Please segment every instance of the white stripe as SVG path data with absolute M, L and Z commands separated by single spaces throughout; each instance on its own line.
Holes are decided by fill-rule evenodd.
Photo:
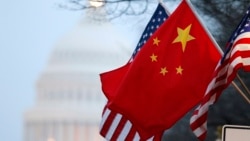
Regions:
M 237 36 L 237 37 L 234 42 L 235 43 L 239 40 L 243 38 L 249 38 L 250 36 L 250 32 L 245 32 L 241 34 Z
M 224 79 L 223 79 L 220 81 L 218 81 L 216 82 L 217 79 L 222 76 L 226 73 L 227 73 L 228 69 L 228 65 L 230 64 L 228 64 L 221 69 L 220 70 L 217 74 L 217 76 L 212 79 L 209 84 L 206 90 L 205 95 L 207 95 L 210 91 L 223 84 L 223 86 L 226 80 Z M 219 63 L 220 65 L 220 62 Z
M 231 61 L 223 67 L 217 75 L 209 84 L 206 90 L 205 96 L 206 95 L 214 89 L 222 85 L 224 85 L 228 83 L 227 80 L 232 74 L 234 70 L 235 66 L 241 63 L 245 66 L 246 66 L 250 65 L 250 58 L 242 58 L 242 56 L 238 56 L 238 57 Z M 190 124 L 194 123 L 198 119 L 203 115 L 208 112 L 209 105 L 213 104 L 215 102 L 216 98 L 216 94 L 215 92 L 207 102 L 203 105 L 201 105 L 196 109 L 197 113 L 193 115 L 190 119 Z M 236 52 L 245 51 L 250 51 L 250 47 L 249 44 L 237 44 L 232 49 L 227 55 L 225 59 L 230 59 L 230 57 L 234 55 Z M 207 129 L 206 122 L 200 126 L 193 130 L 194 134 L 198 137 L 199 137 L 207 131 Z M 247 33 L 241 34 L 236 40 L 234 43 L 241 39 L 246 37 L 247 35 L 249 38 L 250 34 L 249 32 Z M 223 75 L 226 74 L 227 76 L 223 79 L 219 81 L 215 82 Z M 217 64 L 216 71 L 219 67 L 217 66 L 220 64 Z M 214 83 L 214 87 L 213 85 Z
M 224 85 L 228 82 L 224 79 L 227 79 L 229 75 L 231 75 L 232 72 L 235 65 L 239 63 L 236 62 L 239 62 L 239 59 L 236 58 L 229 66 L 230 67 L 226 66 L 222 69 L 220 71 L 216 77 L 216 79 L 223 75 L 223 74 L 227 73 L 227 77 L 226 78 L 219 81 L 215 82 L 215 79 L 212 80 L 209 85 L 206 91 L 206 94 L 208 94 L 211 90 L 216 88 L 222 85 Z M 216 98 L 216 93 L 214 93 L 210 98 L 204 105 L 201 105 L 195 110 L 199 112 L 198 113 L 194 115 L 190 118 L 190 124 L 194 123 L 195 121 L 203 115 L 208 112 L 209 105 L 213 104 L 215 102 Z M 197 137 L 198 137 L 204 133 L 205 131 L 206 133 L 206 127 L 205 122 L 202 126 L 198 127 L 193 131 Z M 213 87 L 213 83 L 215 83 L 214 85 Z M 228 72 L 225 72 L 226 71 Z
M 207 123 L 206 121 L 205 123 L 204 123 L 193 131 L 196 136 L 198 137 L 202 135 L 202 134 L 206 132 L 207 128 L 206 129 L 207 125 L 206 127 Z
M 208 111 L 209 106 L 215 102 L 216 98 L 216 94 L 217 93 L 213 94 L 207 102 L 203 105 L 199 105 L 199 107 L 197 107 L 195 111 L 198 111 L 198 113 L 191 116 L 193 117 L 190 118 L 190 122 L 191 124 L 197 120 L 202 115 Z M 220 86 L 226 84 L 226 80 L 224 79 L 221 80 L 216 82 L 216 79 L 221 76 L 225 74 L 228 69 L 227 70 L 227 66 L 226 66 L 222 69 L 221 69 L 216 78 L 213 78 L 212 80 L 209 84 L 205 94 L 206 96 L 209 92 L 210 93 L 211 90 L 215 89 Z
M 112 138 L 112 137 L 120 121 L 122 117 L 122 115 L 120 114 L 116 114 L 115 118 L 112 123 L 110 127 L 106 136 L 104 137 L 109 140 Z
M 250 58 L 243 58 L 242 61 L 244 66 L 249 66 L 250 64 Z
M 148 141 L 153 141 L 154 137 L 153 135 L 152 137 L 147 140 Z
M 105 122 L 106 122 L 107 118 L 111 112 L 109 109 L 106 109 L 102 117 L 102 119 L 99 127 L 101 131 L 101 129 L 102 129 Z
M 246 51 L 250 51 L 250 45 L 248 44 L 238 44 L 234 46 L 231 51 L 230 56 L 231 57 L 237 52 Z
M 227 71 L 229 64 L 228 62 L 222 69 L 220 69 L 215 78 L 217 79 L 218 78 L 222 76 L 226 73 L 227 73 L 228 69 Z
M 207 88 L 204 96 L 208 94 L 214 87 L 215 81 L 217 79 L 213 78 L 211 82 L 209 84 Z
M 250 45 L 248 44 L 243 43 L 245 44 L 242 43 L 240 43 L 236 45 L 235 46 L 232 51 L 232 55 L 233 54 L 237 51 L 250 51 Z
M 133 141 L 140 141 L 140 137 L 138 133 L 136 131 L 135 137 L 134 135 Z
M 226 58 L 225 56 L 224 60 L 228 60 L 230 58 L 231 54 L 232 47 L 230 51 L 230 52 L 226 54 Z
M 118 141 L 124 141 L 128 134 L 131 129 L 132 125 L 130 121 L 128 119 L 124 127 L 117 140 Z
M 228 68 L 228 76 L 231 75 L 231 74 L 233 71 L 236 65 L 241 64 L 242 62 L 243 66 L 249 66 L 250 64 L 250 58 L 249 57 L 245 58 L 242 58 L 242 56 L 238 56 L 238 57 L 234 59 L 231 63 Z
M 241 63 L 242 63 L 242 59 L 239 55 L 239 57 L 235 58 L 231 63 L 228 69 L 230 69 L 230 73 L 234 68 L 235 66 Z
M 190 122 L 191 124 L 197 120 L 195 119 L 198 119 L 202 115 L 207 112 L 210 105 L 213 104 L 214 100 L 215 102 L 216 94 L 214 94 L 210 97 L 209 101 L 208 101 L 203 105 L 201 107 L 201 104 L 199 108 L 198 106 L 198 112 L 195 116 L 194 114 L 190 119 Z
M 218 80 L 214 85 L 214 88 L 212 89 L 216 89 L 216 88 L 226 84 L 227 83 L 227 79 L 229 74 L 227 71 L 226 74 L 227 75 L 223 80 L 222 78 L 219 82 Z M 226 70 L 228 70 L 227 68 Z M 217 77 L 216 79 L 218 79 Z

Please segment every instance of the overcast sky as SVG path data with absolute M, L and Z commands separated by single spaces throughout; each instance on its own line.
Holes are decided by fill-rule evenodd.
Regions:
M 11 1 L 5 0 L 0 1 L 0 59 L 0 96 L 1 94 L 0 103 L 0 140 L 5 141 L 22 141 L 23 116 L 23 112 L 34 105 L 35 95 L 35 83 L 46 64 L 49 55 L 53 46 L 60 38 L 63 35 L 73 27 L 81 17 L 81 12 L 71 12 L 67 10 L 58 8 L 56 4 L 58 0 L 23 0 L 25 1 L 17 0 Z

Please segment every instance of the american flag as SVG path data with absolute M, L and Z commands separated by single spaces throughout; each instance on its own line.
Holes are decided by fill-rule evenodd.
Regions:
M 102 119 L 100 126 L 100 133 L 105 139 L 113 141 L 113 140 L 118 141 L 130 140 L 137 141 L 141 140 L 141 138 L 137 130 L 130 121 L 120 114 L 110 110 L 108 107 L 105 107 L 103 112 Z M 154 13 L 146 27 L 139 41 L 139 42 L 134 51 L 129 62 L 133 61 L 133 59 L 140 49 L 147 41 L 150 37 L 158 28 L 168 17 L 168 15 L 165 10 L 163 6 L 159 3 Z M 161 139 L 161 135 L 155 135 L 145 140 L 148 141 L 159 140 Z
M 209 107 L 210 105 L 215 103 L 218 99 L 224 89 L 232 82 L 235 77 L 237 73 L 238 69 L 242 68 L 246 71 L 250 71 L 250 6 L 245 15 L 236 29 L 229 40 L 226 51 L 220 62 L 218 64 L 215 70 L 213 79 L 208 86 L 204 96 L 204 98 L 200 105 L 196 109 L 193 114 L 190 120 L 190 124 L 191 128 L 196 136 L 197 136 L 199 140 L 205 140 L 207 131 L 207 118 Z
M 168 15 L 164 8 L 161 4 L 158 4 L 158 5 L 155 12 L 154 13 L 143 32 L 141 37 L 136 47 L 130 60 L 132 61 L 135 56 L 137 53 L 141 48 L 153 34 L 160 26 L 168 17 Z

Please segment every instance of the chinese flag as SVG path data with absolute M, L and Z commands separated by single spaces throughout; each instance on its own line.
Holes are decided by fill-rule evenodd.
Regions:
M 214 44 L 186 1 L 184 0 L 182 2 L 174 12 L 151 37 L 138 53 L 135 57 L 133 61 L 118 69 L 113 71 L 101 74 L 101 78 L 103 90 L 109 101 L 108 102 L 107 106 L 110 110 L 121 114 L 131 121 L 131 122 L 137 129 L 141 137 L 146 139 L 169 128 L 178 120 L 182 117 L 192 108 L 200 102 L 211 79 L 217 63 L 220 59 L 221 55 Z

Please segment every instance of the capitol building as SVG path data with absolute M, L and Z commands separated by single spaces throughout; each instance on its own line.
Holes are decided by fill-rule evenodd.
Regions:
M 105 16 L 104 11 L 97 8 L 88 10 L 76 26 L 68 33 L 62 37 L 54 47 L 46 66 L 42 71 L 36 83 L 36 100 L 34 105 L 25 111 L 23 122 L 24 130 L 23 141 L 99 141 L 104 140 L 99 134 L 99 125 L 103 108 L 106 102 L 104 95 L 101 90 L 101 85 L 99 75 L 100 73 L 114 69 L 123 65 L 127 62 L 132 52 L 132 47 L 129 46 L 127 40 L 120 36 L 121 35 L 108 20 L 103 19 L 98 21 L 93 19 L 93 15 Z

